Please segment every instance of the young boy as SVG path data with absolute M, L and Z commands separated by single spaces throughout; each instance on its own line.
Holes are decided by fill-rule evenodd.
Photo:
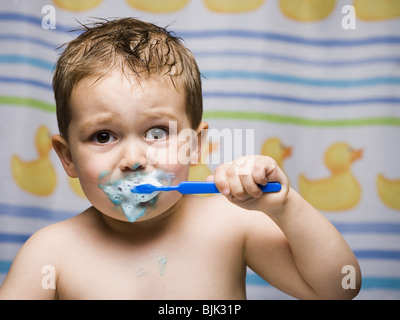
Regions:
M 0 292 L 1 299 L 246 299 L 245 280 L 247 266 L 272 285 L 292 296 L 302 299 L 347 299 L 356 296 L 360 288 L 361 275 L 357 260 L 341 236 L 331 224 L 288 185 L 288 180 L 274 160 L 264 156 L 244 157 L 228 164 L 220 165 L 208 180 L 214 180 L 222 195 L 203 197 L 181 194 L 175 191 L 142 196 L 129 191 L 137 184 L 144 182 L 175 185 L 187 179 L 190 166 L 200 157 L 202 133 L 209 126 L 201 120 L 202 104 L 200 73 L 193 56 L 178 39 L 162 28 L 131 18 L 100 22 L 86 27 L 86 31 L 68 45 L 58 62 L 53 81 L 60 134 L 53 137 L 53 145 L 68 176 L 79 177 L 84 192 L 93 206 L 73 218 L 44 228 L 33 235 L 24 245 L 16 257 Z M 356 289 L 342 288 L 343 266 L 352 266 L 356 276 Z M 270 181 L 281 182 L 282 188 L 278 193 L 262 193 L 257 184 L 265 185 Z M 182 132 L 194 132 L 193 139 L 180 139 Z M 193 144 L 187 149 L 188 140 Z

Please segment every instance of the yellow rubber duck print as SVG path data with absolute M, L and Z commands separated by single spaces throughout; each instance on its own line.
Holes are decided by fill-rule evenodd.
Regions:
M 133 0 L 126 0 L 127 4 L 136 9 L 149 12 L 160 13 L 167 13 L 177 11 L 183 9 L 190 0 Z
M 36 136 L 35 143 L 38 154 L 38 159 L 31 161 L 22 161 L 18 155 L 12 155 L 11 164 L 12 174 L 16 182 L 20 188 L 32 194 L 40 196 L 46 196 L 51 194 L 56 187 L 57 179 L 55 170 L 49 159 L 49 154 L 52 148 L 51 136 L 49 130 L 44 126 L 40 126 L 37 131 Z
M 279 167 L 283 168 L 283 163 L 286 158 L 290 157 L 292 152 L 292 148 L 284 145 L 280 139 L 276 137 L 271 137 L 264 142 L 261 148 L 261 154 L 264 155 L 268 156 L 272 158 L 278 163 Z
M 265 0 L 247 0 L 245 1 L 241 0 L 204 0 L 205 5 L 209 10 L 221 13 L 237 13 L 255 10 L 263 4 Z
M 351 166 L 354 161 L 362 157 L 362 150 L 353 150 L 346 142 L 338 142 L 329 147 L 326 153 L 324 159 L 325 164 L 331 173 L 331 177 L 313 181 L 301 174 L 299 177 L 299 190 L 303 197 L 315 207 L 321 210 L 332 211 L 347 210 L 356 206 L 361 198 L 361 188 L 357 180 L 351 172 Z
M 279 3 L 281 11 L 288 17 L 292 19 L 305 22 L 316 21 L 321 20 L 329 16 L 332 12 L 336 4 L 336 0 L 280 0 Z
M 54 4 L 60 8 L 72 11 L 83 11 L 91 9 L 99 5 L 103 0 L 54 0 Z
M 377 177 L 377 187 L 379 196 L 384 204 L 396 210 L 400 210 L 400 179 L 393 179 L 395 180 L 387 179 L 384 175 L 380 174 Z
M 363 20 L 371 21 L 392 19 L 400 17 L 400 0 L 378 0 L 380 1 L 372 0 L 355 0 L 353 4 L 356 12 L 357 17 Z

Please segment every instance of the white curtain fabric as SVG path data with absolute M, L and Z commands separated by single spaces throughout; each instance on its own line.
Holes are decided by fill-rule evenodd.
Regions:
M 50 144 L 50 135 L 57 133 L 54 101 L 51 83 L 54 64 L 60 52 L 55 49 L 78 34 L 67 32 L 94 17 L 108 18 L 130 16 L 165 26 L 183 38 L 196 57 L 203 75 L 204 118 L 214 130 L 204 152 L 203 163 L 192 169 L 191 179 L 201 180 L 214 170 L 218 163 L 245 154 L 257 153 L 268 154 L 277 160 L 288 175 L 291 185 L 333 222 L 346 239 L 358 258 L 362 269 L 363 284 L 358 299 L 400 299 L 400 0 L 303 0 L 231 0 L 147 0 L 53 0 L 0 0 L 0 283 L 4 280 L 15 254 L 30 235 L 41 227 L 73 216 L 89 205 L 76 183 L 66 176 Z M 289 299 L 248 269 L 247 279 L 248 299 Z

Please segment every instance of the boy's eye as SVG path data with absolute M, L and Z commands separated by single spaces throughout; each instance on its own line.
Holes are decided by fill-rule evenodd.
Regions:
M 115 141 L 116 139 L 113 135 L 108 132 L 99 132 L 95 134 L 94 134 L 92 138 L 93 141 L 97 143 L 102 144 L 109 143 Z
M 148 140 L 160 140 L 165 139 L 168 135 L 168 130 L 164 128 L 156 127 L 155 127 L 148 130 L 145 135 L 145 139 Z

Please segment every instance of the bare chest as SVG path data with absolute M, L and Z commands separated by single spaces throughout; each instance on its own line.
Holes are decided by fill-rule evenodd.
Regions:
M 244 290 L 245 268 L 242 257 L 242 251 L 239 245 L 229 237 L 222 239 L 217 236 L 192 235 L 184 237 L 175 237 L 170 240 L 157 241 L 147 244 L 134 244 L 130 247 L 106 245 L 100 246 L 83 246 L 76 257 L 72 256 L 65 262 L 58 278 L 57 289 L 59 299 L 210 299 L 245 298 Z

